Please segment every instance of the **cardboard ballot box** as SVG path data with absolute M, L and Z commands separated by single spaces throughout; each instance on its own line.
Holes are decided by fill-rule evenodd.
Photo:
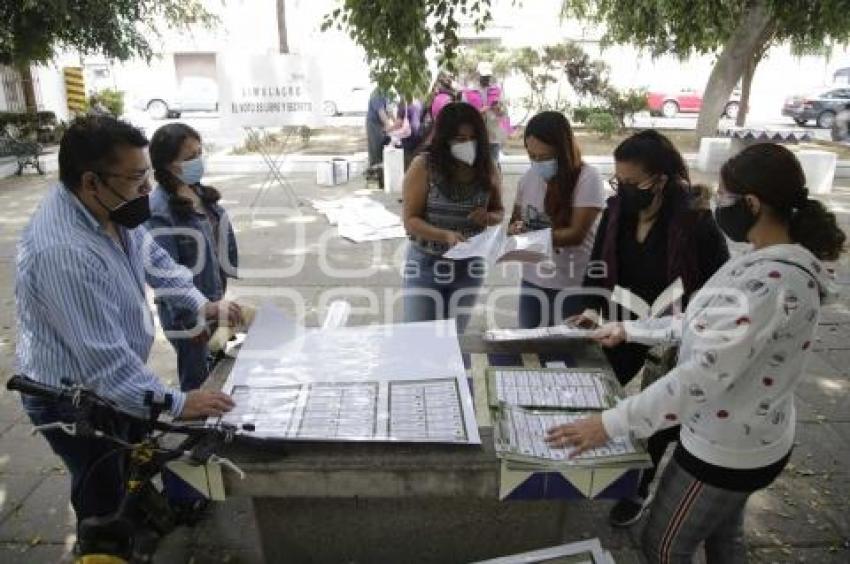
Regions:
M 348 183 L 350 175 L 350 168 L 348 160 L 343 158 L 334 158 L 327 161 L 321 162 L 317 164 L 317 184 L 321 186 L 333 186 Z

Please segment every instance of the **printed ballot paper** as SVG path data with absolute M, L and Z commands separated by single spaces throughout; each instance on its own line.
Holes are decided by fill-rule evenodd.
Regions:
M 624 395 L 621 387 L 612 373 L 603 370 L 578 368 L 570 369 L 501 367 L 490 367 L 486 372 L 488 400 L 491 407 L 498 407 L 504 404 L 530 408 L 578 410 L 607 409 L 613 407 L 618 399 Z
M 471 395 L 458 342 L 454 320 L 350 327 L 329 323 L 323 328 L 305 328 L 266 303 L 258 312 L 223 389 L 234 397 L 236 407 L 221 419 L 240 428 L 249 423 L 253 428 L 251 436 L 260 438 L 311 441 L 363 441 L 480 444 Z
M 496 329 L 492 329 L 485 331 L 483 340 L 493 342 L 566 340 L 575 339 L 590 339 L 596 330 L 579 328 L 566 324 L 561 324 L 550 327 L 532 328 L 525 329 L 521 328 Z
M 484 257 L 490 263 L 497 263 L 510 261 L 535 263 L 550 259 L 553 253 L 551 229 L 533 231 L 509 237 L 504 226 L 490 226 L 481 233 L 463 242 L 459 243 L 446 252 L 443 257 L 456 260 L 477 257 Z

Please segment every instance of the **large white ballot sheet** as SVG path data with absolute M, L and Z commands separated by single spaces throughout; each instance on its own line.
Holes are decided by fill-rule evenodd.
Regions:
M 251 436 L 292 440 L 331 441 L 384 441 L 480 444 L 471 396 L 457 338 L 454 320 L 401 324 L 305 329 L 268 304 L 260 309 L 243 344 L 223 391 L 233 396 L 236 407 L 222 419 L 241 428 L 246 423 L 254 426 Z

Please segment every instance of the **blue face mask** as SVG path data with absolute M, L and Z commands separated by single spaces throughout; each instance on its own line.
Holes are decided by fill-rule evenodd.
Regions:
M 531 169 L 540 176 L 547 182 L 551 180 L 557 174 L 557 163 L 556 158 L 544 161 L 536 161 L 531 163 Z
M 191 186 L 200 183 L 204 173 L 204 163 L 202 157 L 200 156 L 193 159 L 184 161 L 180 164 L 182 172 L 179 176 L 180 180 L 186 184 Z

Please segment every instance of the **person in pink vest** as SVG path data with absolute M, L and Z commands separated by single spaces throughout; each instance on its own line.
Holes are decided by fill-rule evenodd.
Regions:
M 490 151 L 494 161 L 498 164 L 501 153 L 501 149 L 513 131 L 511 124 L 502 100 L 502 89 L 497 85 L 487 87 L 486 98 L 486 104 L 483 108 L 482 113 L 487 128 L 490 145 Z

